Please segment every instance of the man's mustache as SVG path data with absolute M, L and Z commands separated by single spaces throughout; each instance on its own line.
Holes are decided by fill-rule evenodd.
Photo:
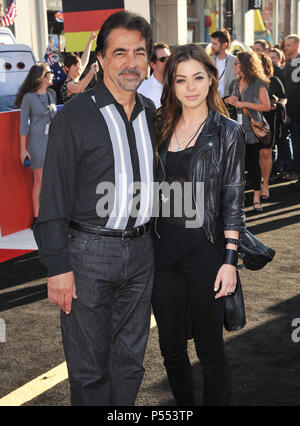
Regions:
M 124 69 L 123 69 L 118 72 L 118 76 L 122 75 L 123 74 L 134 74 L 138 76 L 139 78 L 141 75 L 141 71 L 137 69 L 134 69 L 126 68 Z

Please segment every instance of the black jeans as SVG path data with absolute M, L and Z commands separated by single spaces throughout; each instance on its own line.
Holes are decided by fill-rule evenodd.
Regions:
M 251 185 L 251 189 L 256 190 L 260 190 L 261 188 L 261 172 L 259 162 L 259 143 L 254 143 L 256 144 L 247 144 L 245 145 L 246 149 L 245 166 L 246 171 L 247 170 Z
M 69 375 L 71 398 L 71 405 L 115 405 L 126 406 L 134 404 L 144 373 L 143 360 L 150 327 L 151 301 L 153 278 L 153 244 L 149 233 L 136 238 L 124 240 L 110 237 L 96 236 L 70 229 L 68 249 L 73 268 L 78 299 L 73 300 L 71 314 L 61 313 L 62 336 Z
M 187 351 L 187 313 L 189 312 L 191 317 L 194 341 L 197 354 L 203 366 L 204 376 L 204 405 L 226 405 L 228 401 L 228 371 L 223 341 L 224 299 L 215 300 L 214 283 L 217 273 L 223 261 L 223 252 L 208 241 L 196 247 L 175 263 L 170 266 L 156 270 L 152 300 L 153 309 L 159 331 L 159 342 L 170 385 L 176 401 L 178 405 L 194 405 L 194 396 L 191 366 Z

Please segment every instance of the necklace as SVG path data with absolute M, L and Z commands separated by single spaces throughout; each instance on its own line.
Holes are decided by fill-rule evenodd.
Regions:
M 186 146 L 184 150 L 177 149 L 173 152 L 180 152 L 180 154 L 176 165 L 173 174 L 173 176 L 176 176 L 176 172 L 179 164 L 182 159 L 184 154 L 185 154 L 186 150 L 194 138 L 197 133 L 205 124 L 208 118 L 208 116 L 200 125 L 197 130 L 197 131 L 192 137 Z
M 207 119 L 207 118 L 197 127 L 196 131 L 195 131 L 181 142 L 179 142 L 177 137 L 176 130 L 176 128 L 174 132 L 175 138 L 177 145 L 177 146 L 174 150 L 174 152 L 178 152 L 182 150 L 181 147 L 185 142 L 187 144 L 186 147 L 189 146 L 192 141 L 201 128 L 205 123 Z

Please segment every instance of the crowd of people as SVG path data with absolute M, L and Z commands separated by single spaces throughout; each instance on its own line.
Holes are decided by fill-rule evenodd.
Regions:
M 274 181 L 281 179 L 292 180 L 299 179 L 299 166 L 300 162 L 299 151 L 299 79 L 297 74 L 300 40 L 299 35 L 291 34 L 285 38 L 281 47 L 272 45 L 264 40 L 257 40 L 248 51 L 237 53 L 236 58 L 228 52 L 230 45 L 230 34 L 225 29 L 211 34 L 212 57 L 219 72 L 219 90 L 232 118 L 238 121 L 242 126 L 246 135 L 246 161 L 247 181 L 249 188 L 253 189 L 253 209 L 257 214 L 263 211 L 262 201 L 268 200 L 270 196 L 269 187 L 270 178 Z M 262 122 L 265 118 L 270 128 L 270 137 L 267 143 L 262 143 L 255 134 L 252 127 L 251 119 Z M 299 186 L 299 181 L 295 184 Z
M 35 176 L 39 176 L 38 190 L 34 187 L 35 222 L 34 233 L 42 261 L 48 268 L 48 295 L 50 302 L 61 307 L 61 326 L 73 405 L 133 405 L 143 377 L 143 360 L 149 331 L 151 303 L 158 327 L 160 347 L 171 389 L 178 405 L 194 405 L 194 387 L 187 347 L 188 338 L 193 337 L 197 354 L 203 366 L 205 405 L 228 405 L 230 381 L 223 339 L 224 299 L 232 295 L 236 289 L 239 234 L 245 227 L 244 207 L 245 169 L 249 186 L 253 191 L 253 208 L 256 214 L 263 210 L 262 201 L 270 198 L 269 185 L 270 174 L 287 173 L 289 179 L 295 178 L 299 172 L 299 123 L 297 63 L 300 38 L 294 34 L 285 38 L 283 51 L 260 40 L 255 42 L 251 50 L 239 52 L 236 56 L 229 53 L 230 35 L 225 29 L 211 33 L 211 55 L 195 43 L 179 46 L 172 51 L 166 43 L 153 44 L 150 24 L 140 16 L 125 11 L 113 14 L 105 21 L 98 34 L 92 33 L 84 56 L 69 55 L 64 62 L 67 78 L 61 88 L 64 106 L 56 115 L 54 94 L 51 90 L 51 71 L 47 64 L 38 64 L 33 67 L 18 94 L 17 105 L 21 106 L 20 149 L 21 164 L 28 156 Z M 84 78 L 79 79 L 87 64 L 91 42 L 97 37 L 96 53 L 102 76 L 90 90 L 85 89 L 98 69 L 94 63 Z M 269 136 L 267 144 L 259 139 L 254 132 L 251 119 L 269 124 Z M 160 182 L 159 217 L 152 218 L 154 199 L 153 182 Z M 180 200 L 171 197 L 167 190 L 173 184 L 192 189 L 187 194 L 182 190 Z M 188 201 L 193 207 L 193 216 L 178 215 L 176 201 L 183 205 Z M 108 181 L 113 187 L 113 193 L 99 187 Z M 137 182 L 141 185 L 135 197 L 130 188 Z M 151 77 L 145 80 L 149 64 L 152 71 Z M 165 202 L 169 205 L 168 215 L 163 215 Z M 195 222 L 198 226 L 188 227 L 187 221 Z M 188 315 L 192 325 L 191 331 L 187 326 Z M 288 135 L 293 143 L 286 143 Z M 26 134 L 30 143 L 26 147 Z

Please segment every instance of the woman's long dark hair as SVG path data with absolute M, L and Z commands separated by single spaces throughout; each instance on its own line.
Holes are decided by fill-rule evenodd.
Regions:
M 33 65 L 30 70 L 28 74 L 20 88 L 16 96 L 16 98 L 15 105 L 19 108 L 20 108 L 24 95 L 29 92 L 35 92 L 41 85 L 46 74 L 47 70 L 46 68 L 49 66 L 47 63 L 38 63 L 34 65 Z
M 260 58 L 256 52 L 248 51 L 240 52 L 237 54 L 237 58 L 240 63 L 240 69 L 243 74 L 245 79 L 248 84 L 254 83 L 257 79 L 264 83 L 268 84 L 271 82 L 265 74 L 263 66 Z
M 159 138 L 157 148 L 168 137 L 172 135 L 180 118 L 182 111 L 182 107 L 180 102 L 175 95 L 175 77 L 178 64 L 189 60 L 193 59 L 199 62 L 203 65 L 212 81 L 207 98 L 207 103 L 209 108 L 225 116 L 229 117 L 228 111 L 218 92 L 218 71 L 205 50 L 200 46 L 193 44 L 187 44 L 176 48 L 168 59 L 164 72 L 164 84 L 162 96 L 162 105 L 158 111 L 156 117 L 159 128 Z

